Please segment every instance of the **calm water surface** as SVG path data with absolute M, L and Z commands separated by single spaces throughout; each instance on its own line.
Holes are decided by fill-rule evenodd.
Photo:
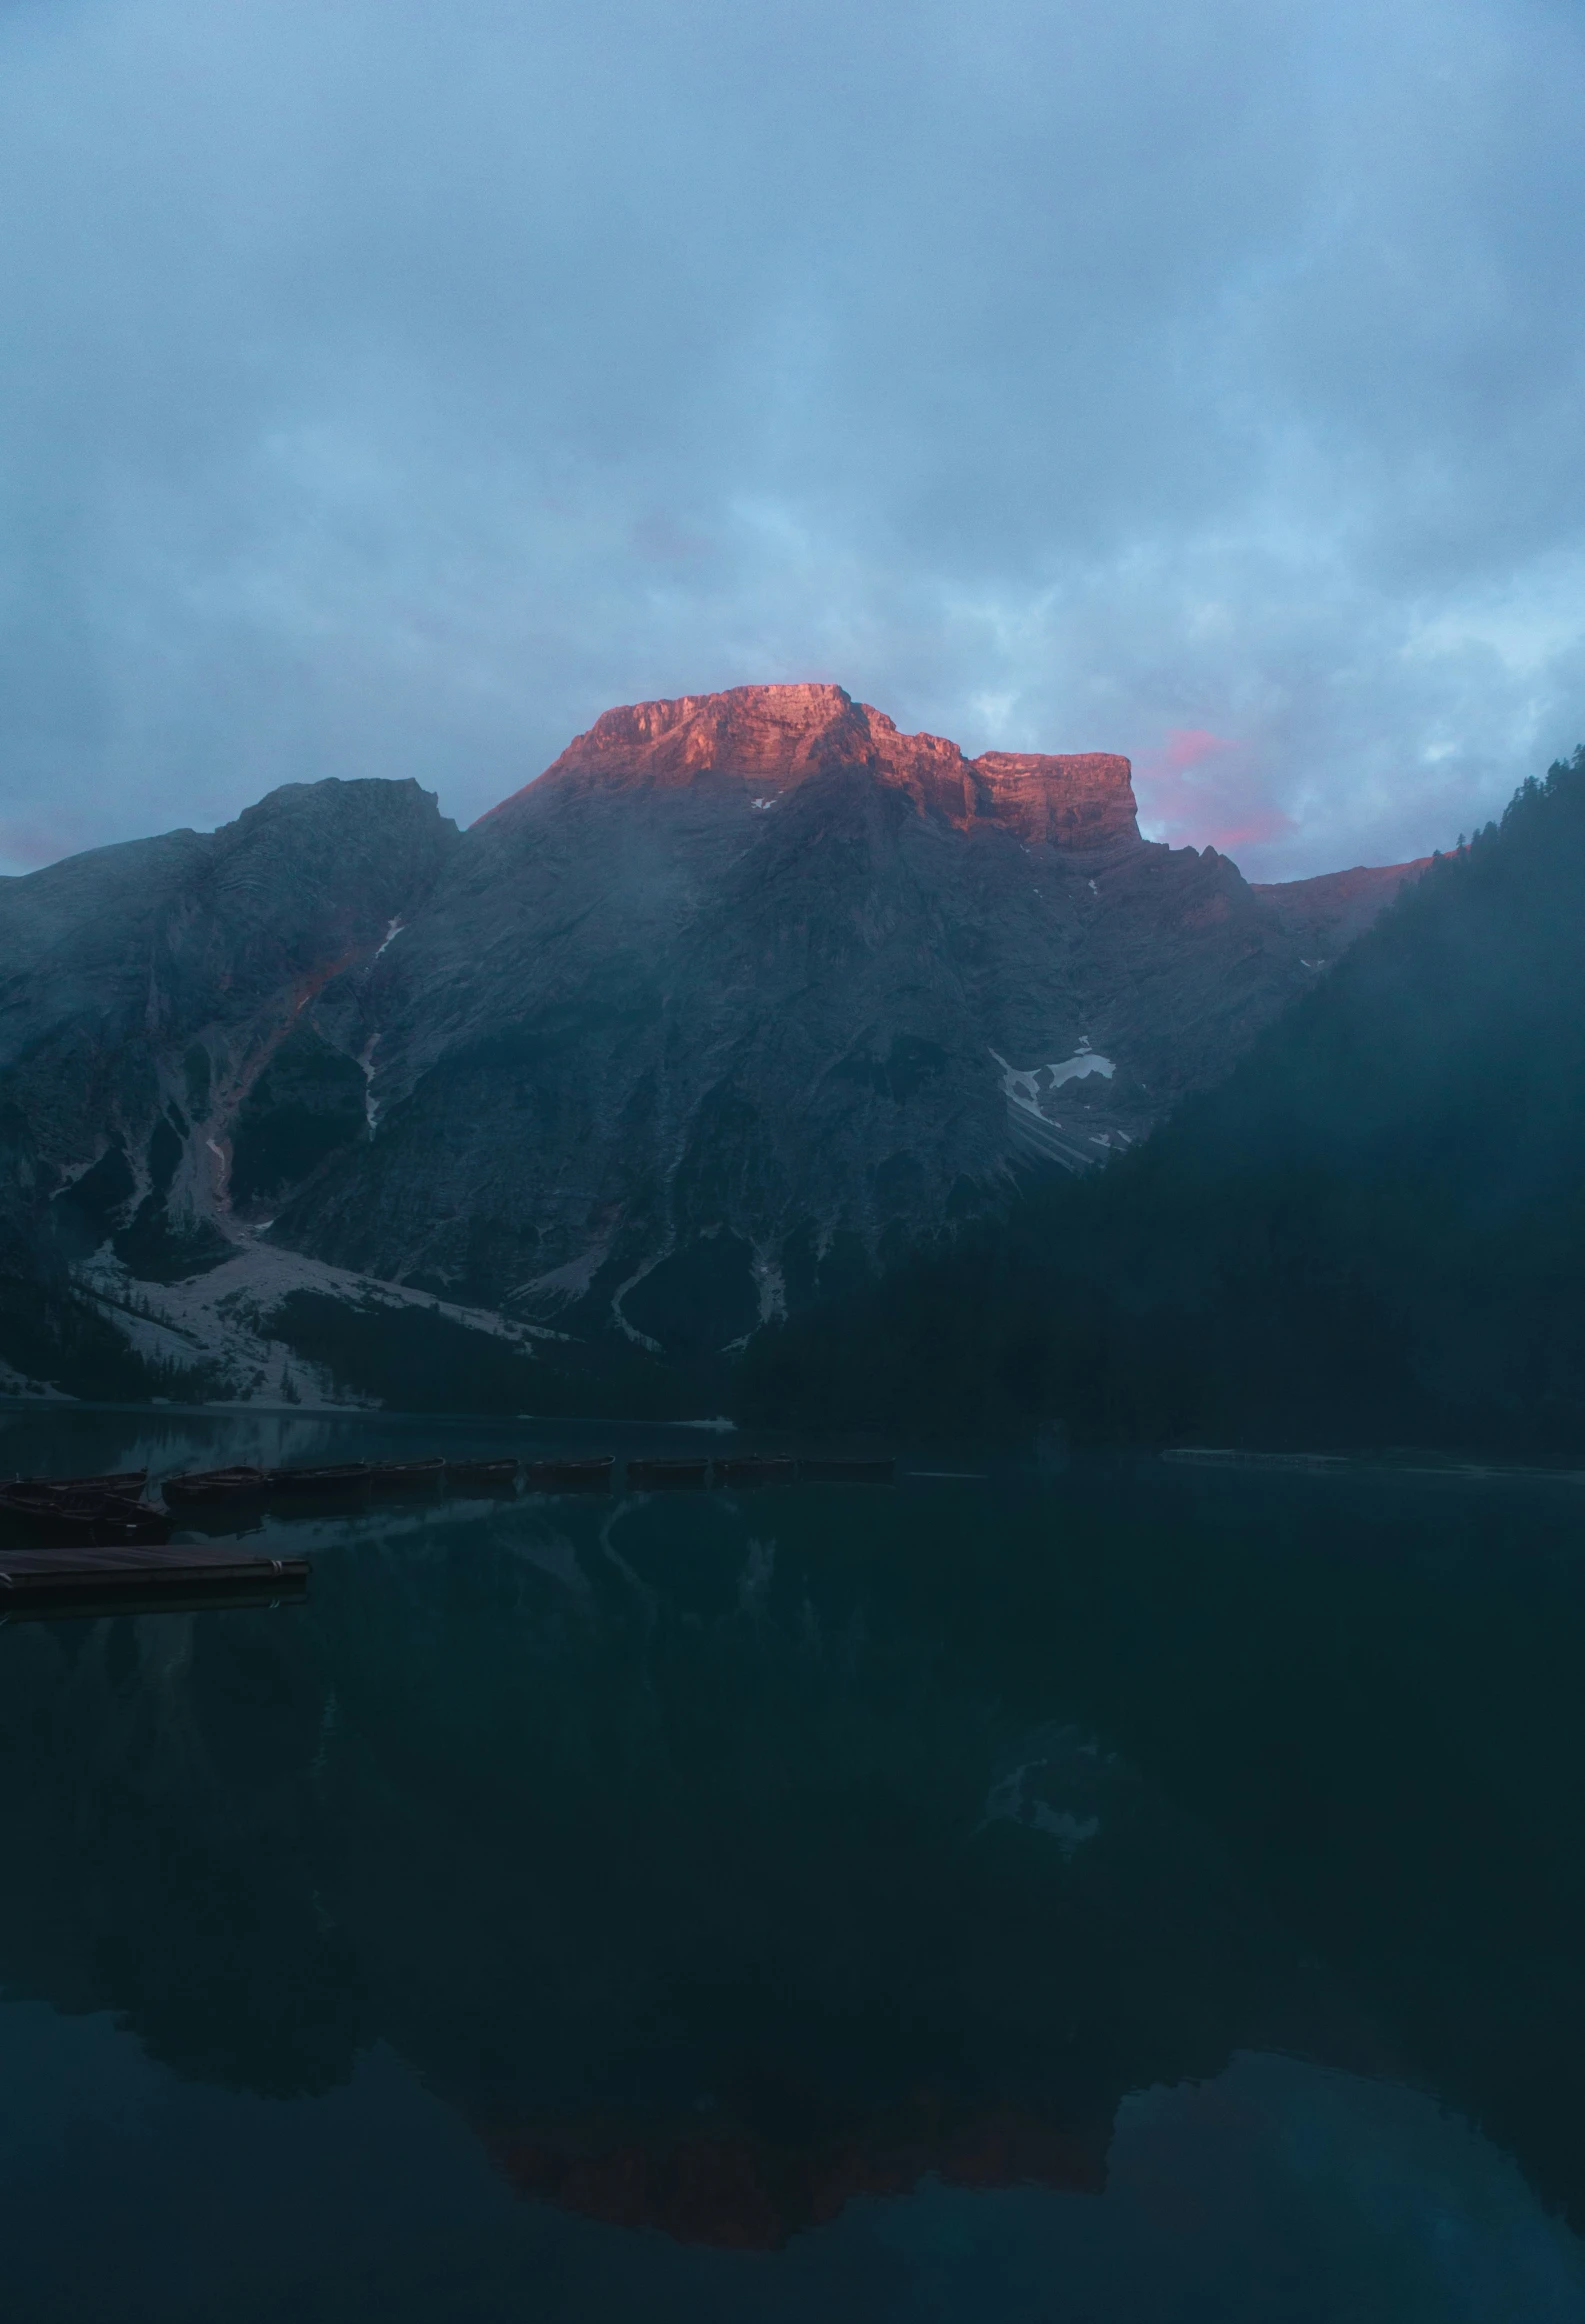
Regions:
M 595 2320 L 1354 2324 L 1585 2319 L 1585 1492 L 1563 1484 L 1216 1476 L 1101 1463 L 865 1488 L 420 1504 L 267 1526 L 252 1543 L 307 1548 L 313 1588 L 304 1606 L 0 1627 L 0 2294 L 8 2320 Z M 0 1470 L 571 1446 L 507 1427 L 31 1412 L 0 1421 Z

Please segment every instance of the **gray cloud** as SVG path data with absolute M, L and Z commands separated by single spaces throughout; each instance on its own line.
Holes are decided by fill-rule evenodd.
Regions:
M 415 773 L 465 820 L 529 777 L 607 703 L 770 677 L 823 676 L 970 747 L 1119 748 L 1134 756 L 1154 829 L 1222 844 L 1268 877 L 1421 852 L 1494 810 L 1517 779 L 1585 734 L 1585 433 L 1580 427 L 1585 32 L 1576 13 L 1528 0 L 1402 0 L 1395 6 L 1024 0 L 528 5 L 519 0 L 38 0 L 0 18 L 0 857 L 14 869 L 99 840 L 228 816 L 273 782 L 332 773 Z

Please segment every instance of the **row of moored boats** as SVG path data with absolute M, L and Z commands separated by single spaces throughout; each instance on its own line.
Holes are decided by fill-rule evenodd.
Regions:
M 0 1487 L 0 1518 L 14 1535 L 20 1528 L 37 1544 L 97 1546 L 166 1542 L 177 1524 L 229 1519 L 255 1508 L 305 1513 L 418 1494 L 515 1495 L 522 1484 L 530 1493 L 609 1492 L 617 1487 L 619 1465 L 631 1491 L 776 1485 L 800 1482 L 891 1483 L 895 1474 L 892 1460 L 738 1455 L 712 1459 L 630 1457 L 620 1465 L 614 1456 L 520 1462 L 514 1457 L 263 1468 L 243 1465 L 167 1476 L 158 1483 L 159 1502 L 149 1499 L 147 1469 L 65 1478 L 19 1477 Z

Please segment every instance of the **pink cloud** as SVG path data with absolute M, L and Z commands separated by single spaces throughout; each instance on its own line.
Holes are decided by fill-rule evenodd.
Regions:
M 1215 846 L 1220 852 L 1261 845 L 1295 830 L 1294 821 L 1265 795 L 1265 777 L 1247 744 L 1198 729 L 1171 729 L 1160 746 L 1142 753 L 1135 761 L 1135 786 L 1146 836 L 1164 839 L 1174 845 Z

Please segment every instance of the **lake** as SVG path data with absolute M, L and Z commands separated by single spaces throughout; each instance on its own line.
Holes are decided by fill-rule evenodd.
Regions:
M 445 1501 L 267 1523 L 249 1544 L 312 1558 L 305 1604 L 12 1624 L 0 1630 L 0 2267 L 8 2323 L 551 2319 L 1300 2324 L 1585 2318 L 1585 1488 L 1562 1481 L 1191 1471 L 1140 1458 L 1040 1469 L 956 1452 L 905 1463 L 898 1485 Z M 24 1409 L 0 1417 L 0 1472 L 659 1446 L 661 1432 L 288 1416 Z

